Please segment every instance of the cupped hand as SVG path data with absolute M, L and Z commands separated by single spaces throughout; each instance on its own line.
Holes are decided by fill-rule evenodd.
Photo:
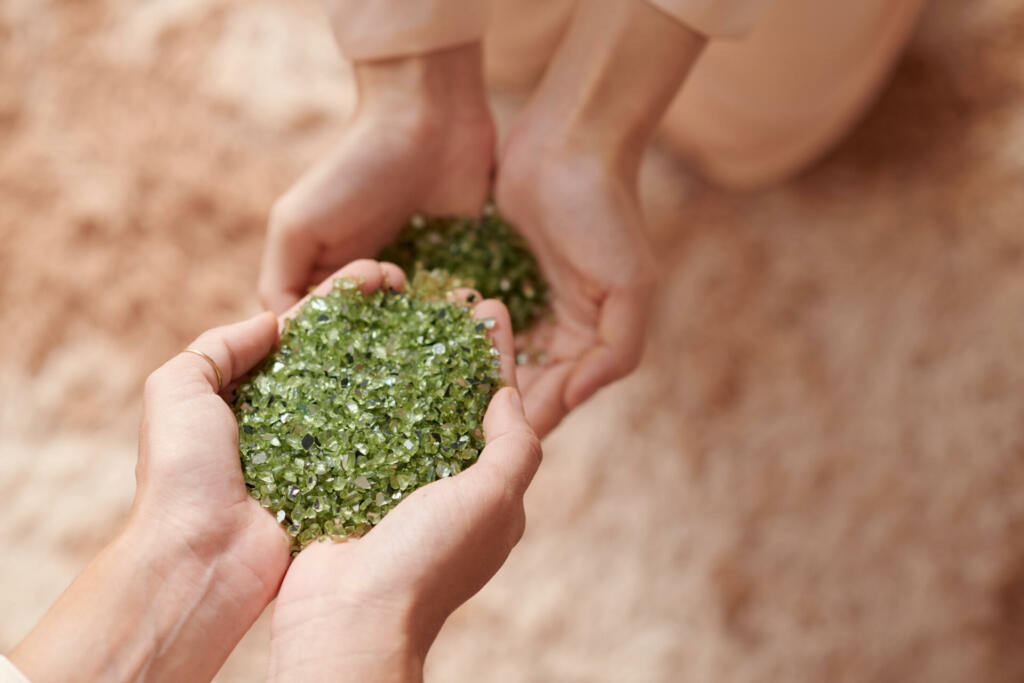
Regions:
M 155 680 L 210 680 L 246 631 L 276 593 L 289 562 L 289 540 L 281 528 L 247 493 L 239 460 L 237 426 L 232 410 L 217 391 L 249 371 L 278 340 L 277 318 L 269 313 L 204 333 L 189 346 L 210 358 L 183 351 L 150 375 L 146 383 L 136 476 L 137 491 L 126 528 L 87 566 L 11 656 L 13 661 L 34 681 Z
M 225 388 L 242 377 L 272 349 L 278 338 L 277 317 L 265 312 L 246 321 L 206 331 L 188 346 L 207 355 L 220 370 L 221 378 L 209 361 L 194 353 L 181 352 L 150 375 L 145 385 L 138 460 L 136 468 L 137 491 L 127 528 L 135 534 L 156 538 L 189 559 L 210 580 L 210 589 L 227 597 L 237 610 L 233 617 L 253 621 L 275 594 L 289 563 L 289 540 L 277 523 L 249 494 L 244 483 L 238 451 L 238 427 Z
M 518 378 L 531 425 L 543 436 L 559 424 L 562 418 L 603 386 L 628 374 L 638 364 L 643 348 L 650 297 L 655 281 L 654 260 L 644 230 L 634 179 L 601 156 L 563 141 L 544 140 L 527 120 L 512 133 L 501 160 L 496 186 L 496 199 L 501 213 L 518 227 L 534 251 L 550 286 L 553 318 L 534 329 L 519 342 L 541 360 L 518 367 Z
M 137 494 L 132 510 L 132 523 L 176 539 L 205 562 L 224 562 L 228 556 L 253 578 L 261 580 L 272 598 L 289 562 L 289 539 L 274 519 L 247 493 L 238 453 L 238 425 L 229 403 L 231 387 L 269 353 L 279 338 L 280 320 L 268 311 L 247 321 L 213 329 L 203 334 L 187 347 L 207 355 L 213 363 L 190 351 L 181 352 L 146 379 L 137 475 Z M 344 267 L 314 291 L 326 294 L 337 277 L 352 277 L 364 293 L 371 293 L 385 284 L 401 288 L 406 276 L 397 266 L 361 259 Z M 302 303 L 296 302 L 289 315 Z
M 476 215 L 487 199 L 494 156 L 494 128 L 484 89 L 478 43 L 421 56 L 354 64 L 359 103 L 349 123 L 329 153 L 277 201 L 271 212 L 258 289 L 265 304 L 279 314 L 335 270 L 356 258 L 373 257 L 392 240 L 413 213 Z
M 458 474 L 415 490 L 364 537 L 341 543 L 314 543 L 296 557 L 282 585 L 273 616 L 270 675 L 273 680 L 336 681 L 414 680 L 421 676 L 424 655 L 449 613 L 479 590 L 498 570 L 523 532 L 525 520 L 522 497 L 542 457 L 538 440 L 527 422 L 515 383 L 511 325 L 504 305 L 489 299 L 476 304 L 473 316 L 497 320 L 490 333 L 500 355 L 504 386 L 494 397 L 483 420 L 487 445 L 477 463 Z M 462 290 L 456 295 L 479 302 L 477 294 Z

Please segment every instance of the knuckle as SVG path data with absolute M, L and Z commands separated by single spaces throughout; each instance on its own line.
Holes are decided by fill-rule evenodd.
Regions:
M 216 362 L 222 376 L 222 382 L 226 385 L 232 376 L 233 370 L 236 366 L 235 351 L 225 338 L 229 326 L 219 326 L 208 330 L 199 335 L 190 346 L 207 354 Z M 202 360 L 203 365 L 193 364 L 198 368 L 198 373 L 205 377 L 208 371 L 208 364 Z
M 522 426 L 509 433 L 510 440 L 513 448 L 524 456 L 529 462 L 539 465 L 543 457 L 543 452 L 541 442 L 539 438 L 533 430 L 525 426 Z
M 480 492 L 489 517 L 502 519 L 507 518 L 517 505 L 521 505 L 521 498 L 514 484 L 498 467 L 490 469 L 490 474 L 480 488 Z
M 235 369 L 239 365 L 236 352 L 234 346 L 221 336 L 216 339 L 217 348 L 220 350 L 217 357 L 223 359 L 219 368 L 222 376 L 221 383 L 226 386 L 234 375 Z
M 224 346 L 222 336 L 223 327 L 216 327 L 203 331 L 189 347 L 203 352 L 215 359 L 219 356 Z

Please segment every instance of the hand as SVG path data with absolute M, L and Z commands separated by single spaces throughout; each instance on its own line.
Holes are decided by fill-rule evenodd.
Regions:
M 629 373 L 640 360 L 646 328 L 649 302 L 655 279 L 655 268 L 633 182 L 602 157 L 560 141 L 537 140 L 530 128 L 514 131 L 502 160 L 496 188 L 497 203 L 502 214 L 518 227 L 531 246 L 550 285 L 554 318 L 530 332 L 523 346 L 544 352 L 545 359 L 537 365 L 521 365 L 517 376 L 525 401 L 530 423 L 542 436 L 554 428 L 569 411 L 578 406 L 603 386 Z
M 12 655 L 12 659 L 32 681 L 153 680 L 210 680 L 236 644 L 276 593 L 289 561 L 288 536 L 246 491 L 238 454 L 237 425 L 230 407 L 217 393 L 218 380 L 212 366 L 201 357 L 183 351 L 149 376 L 145 389 L 137 475 L 137 493 L 126 529 L 89 565 Z M 267 354 L 278 338 L 277 318 L 268 312 L 241 323 L 210 330 L 189 345 L 209 355 L 221 370 L 225 384 L 239 378 Z
M 539 367 L 523 366 L 519 376 L 531 424 L 542 435 L 604 385 L 628 374 L 640 360 L 654 280 L 654 261 L 645 233 L 635 185 L 640 162 L 658 121 L 705 44 L 705 39 L 649 2 L 581 2 L 557 54 L 527 108 L 512 131 L 500 162 L 495 198 L 502 213 L 516 224 L 530 243 L 551 286 L 554 323 L 535 332 L 524 346 L 542 348 L 548 360 Z
M 137 525 L 166 539 L 177 539 L 177 543 L 206 567 L 218 566 L 226 572 L 220 579 L 226 587 L 250 586 L 265 598 L 259 610 L 274 596 L 289 562 L 289 539 L 282 529 L 246 490 L 238 453 L 238 426 L 229 402 L 229 389 L 270 352 L 278 339 L 277 317 L 265 312 L 247 321 L 209 330 L 188 346 L 210 356 L 222 373 L 223 387 L 219 387 L 216 372 L 206 360 L 189 352 L 180 353 L 152 374 L 145 384 L 138 464 L 136 468 L 137 490 L 129 526 Z
M 499 568 L 523 532 L 525 521 L 522 497 L 541 459 L 540 443 L 526 421 L 515 383 L 511 327 L 506 308 L 496 301 L 483 301 L 474 308 L 475 317 L 496 319 L 491 335 L 500 353 L 505 384 L 492 401 L 483 422 L 487 444 L 477 463 L 455 476 L 437 481 L 413 492 L 364 537 L 341 543 L 314 543 L 296 557 L 286 577 L 276 603 L 272 626 L 270 673 L 271 680 L 336 681 L 418 680 L 422 675 L 422 665 L 428 649 L 448 615 L 483 586 Z M 388 275 L 388 284 L 395 287 L 398 281 Z
M 355 63 L 354 70 L 359 97 L 357 109 L 334 149 L 279 199 L 272 210 L 258 288 L 265 304 L 279 314 L 299 300 L 310 287 L 355 258 L 372 256 L 393 239 L 412 213 L 476 215 L 488 197 L 494 153 L 494 131 L 483 82 L 479 44 L 469 44 L 416 57 Z

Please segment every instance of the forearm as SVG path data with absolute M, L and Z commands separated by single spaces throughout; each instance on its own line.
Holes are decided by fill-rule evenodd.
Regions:
M 175 547 L 160 536 L 129 528 L 96 557 L 58 600 L 41 621 L 11 655 L 11 659 L 34 683 L 109 680 L 209 680 L 271 598 L 273 592 L 256 579 L 223 585 L 223 560 L 208 565 L 191 556 L 187 549 Z
M 543 106 L 551 132 L 604 157 L 611 163 L 627 171 L 634 169 L 663 114 L 707 42 L 704 37 L 644 0 L 611 0 L 607 2 L 586 2 L 580 4 L 567 35 L 535 97 Z

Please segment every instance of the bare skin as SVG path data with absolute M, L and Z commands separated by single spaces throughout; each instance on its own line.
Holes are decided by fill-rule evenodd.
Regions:
M 168 681 L 210 680 L 286 579 L 275 610 L 272 674 L 286 680 L 318 680 L 308 672 L 309 624 L 323 624 L 323 633 L 348 646 L 325 648 L 338 657 L 323 673 L 333 679 L 378 680 L 395 666 L 414 678 L 434 636 L 448 614 L 480 588 L 500 566 L 520 536 L 525 522 L 521 497 L 540 460 L 539 442 L 526 422 L 514 382 L 511 327 L 503 304 L 475 296 L 474 316 L 498 320 L 490 334 L 501 354 L 506 387 L 495 397 L 485 419 L 487 446 L 478 465 L 410 495 L 362 540 L 341 544 L 315 544 L 290 564 L 288 538 L 271 515 L 247 494 L 238 456 L 237 425 L 229 405 L 217 393 L 217 376 L 208 362 L 190 353 L 180 353 L 151 375 L 146 385 L 137 472 L 138 490 L 125 530 L 84 570 L 9 658 L 32 682 L 109 680 Z M 269 352 L 278 339 L 279 318 L 267 312 L 249 320 L 208 331 L 190 345 L 210 355 L 222 371 L 226 386 L 244 375 Z M 404 275 L 396 266 L 361 259 L 334 274 L 355 278 L 364 292 L 404 285 Z M 365 656 L 372 644 L 388 643 L 397 648 L 386 666 Z
M 35 683 L 110 680 L 210 680 L 245 632 L 276 593 L 289 561 L 288 539 L 281 528 L 246 492 L 237 451 L 237 425 L 229 405 L 216 393 L 217 379 L 209 363 L 194 355 L 181 352 L 147 379 L 137 468 L 137 494 L 125 530 L 83 571 L 12 654 L 10 659 Z M 190 345 L 212 356 L 228 381 L 242 376 L 268 352 L 277 339 L 276 316 L 266 313 L 240 323 L 210 330 Z
M 486 101 L 479 44 L 470 44 L 421 56 L 356 63 L 354 69 L 359 100 L 354 113 L 334 148 L 277 201 L 271 213 L 258 290 L 265 304 L 279 314 L 294 304 L 314 285 L 355 258 L 372 257 L 394 237 L 411 214 L 419 211 L 435 214 L 478 214 L 487 198 L 494 159 L 494 127 Z
M 519 371 L 529 421 L 541 434 L 605 384 L 629 372 L 639 360 L 653 271 L 636 194 L 638 162 L 659 118 L 703 46 L 703 39 L 643 2 L 584 3 L 541 87 L 509 137 L 495 190 L 502 209 L 525 232 L 552 284 L 556 317 L 545 338 L 550 364 Z M 138 470 L 139 491 L 126 529 L 78 578 L 11 657 L 33 681 L 98 679 L 199 680 L 211 678 L 238 640 L 276 593 L 289 564 L 286 538 L 270 516 L 247 496 L 241 475 L 233 414 L 216 393 L 214 372 L 200 357 L 181 353 L 153 375 L 147 385 Z M 275 615 L 271 675 L 285 679 L 347 676 L 353 680 L 406 680 L 420 677 L 426 651 L 450 611 L 478 590 L 498 568 L 523 530 L 522 496 L 541 454 L 514 388 L 496 397 L 487 418 L 488 447 L 478 466 L 409 497 L 363 540 L 338 546 L 318 544 L 300 554 L 284 586 Z M 476 214 L 487 197 L 495 134 L 483 92 L 479 46 L 472 44 L 424 56 L 355 65 L 361 102 L 335 150 L 280 200 L 273 212 L 259 288 L 266 302 L 279 313 L 297 304 L 310 285 L 358 255 L 372 254 L 392 237 L 412 211 Z M 215 359 L 229 379 L 242 376 L 277 340 L 277 319 L 265 315 L 206 333 L 194 343 Z M 370 287 L 403 282 L 397 268 L 362 260 L 345 269 Z M 477 308 L 502 321 L 495 330 L 508 374 L 511 333 L 503 307 L 490 301 Z M 311 671 L 306 644 L 325 636 L 344 643 Z M 442 543 L 428 530 L 448 528 Z
M 487 445 L 477 464 L 454 477 L 438 481 L 411 494 L 366 536 L 339 544 L 318 542 L 302 551 L 291 565 L 276 601 L 272 627 L 269 679 L 287 681 L 420 681 L 426 653 L 448 616 L 481 588 L 496 573 L 526 528 L 523 496 L 541 460 L 540 442 L 527 422 L 516 384 L 511 323 L 505 306 L 494 300 L 482 300 L 476 291 L 465 289 L 454 292 L 452 298 L 476 302 L 472 312 L 477 319 L 492 318 L 497 322 L 489 333 L 499 353 L 504 387 L 494 398 L 483 421 Z M 380 275 L 372 276 L 374 261 L 362 260 L 348 266 L 369 268 L 360 288 L 367 292 L 384 285 L 402 289 L 405 275 L 394 264 L 380 263 Z M 332 286 L 328 280 L 312 293 L 323 294 Z
M 536 93 L 512 130 L 500 161 L 496 195 L 500 210 L 525 233 L 553 289 L 554 324 L 537 332 L 537 343 L 548 352 L 546 366 L 520 368 L 520 382 L 531 424 L 543 435 L 601 387 L 629 373 L 639 362 L 645 334 L 649 298 L 655 282 L 654 265 L 638 200 L 636 182 L 640 159 L 663 113 L 705 45 L 704 39 L 644 1 L 624 0 L 605 3 L 581 3 L 566 36 Z
M 633 370 L 642 352 L 649 297 L 656 278 L 635 188 L 638 164 L 661 116 L 704 46 L 703 38 L 643 0 L 583 3 L 540 87 L 515 126 L 502 155 L 494 192 L 501 209 L 526 235 L 552 287 L 555 323 L 535 333 L 526 345 L 546 352 L 547 365 L 521 368 L 520 379 L 529 420 L 542 437 L 595 391 Z M 488 194 L 494 130 L 486 101 L 478 43 L 420 56 L 354 64 L 361 105 L 336 148 L 279 200 L 272 214 L 259 287 L 265 302 L 279 313 L 300 298 L 307 288 L 339 265 L 358 256 L 372 256 L 397 233 L 409 215 L 418 211 L 436 214 L 476 214 Z
M 314 544 L 298 555 L 280 591 L 273 619 L 269 679 L 285 681 L 421 681 L 424 658 L 447 617 L 489 581 L 522 535 L 525 524 L 522 496 L 540 462 L 540 443 L 528 425 L 516 389 L 507 386 L 494 398 L 484 422 L 488 443 L 478 463 L 460 474 L 418 490 L 392 512 L 366 537 L 343 544 Z

